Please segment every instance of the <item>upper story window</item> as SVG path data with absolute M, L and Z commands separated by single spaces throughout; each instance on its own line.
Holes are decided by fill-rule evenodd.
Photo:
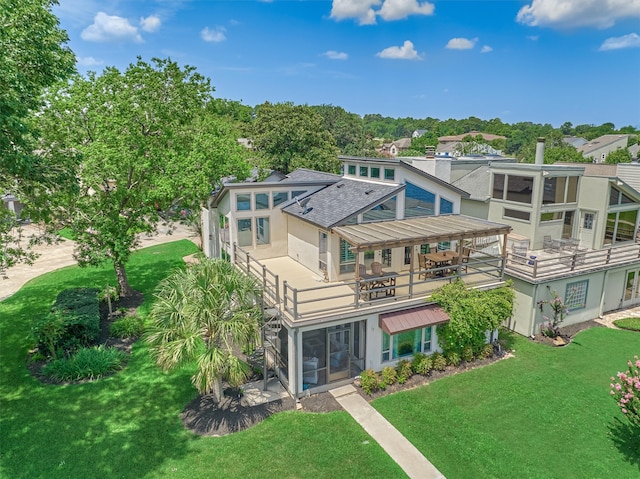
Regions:
M 396 218 L 396 212 L 397 198 L 395 195 L 393 198 L 389 199 L 382 203 L 374 207 L 368 211 L 363 214 L 363 222 L 372 222 L 384 220 L 390 220 Z
M 440 214 L 452 214 L 453 212 L 453 202 L 450 201 L 444 198 L 440 198 Z
M 251 209 L 251 195 L 252 194 L 249 193 L 245 194 L 236 194 L 236 207 L 237 211 L 250 211 Z
M 356 165 L 349 164 L 347 168 L 347 171 L 349 175 L 356 175 Z
M 256 193 L 255 198 L 255 204 L 256 210 L 270 209 L 269 208 L 269 195 L 266 193 Z
M 578 176 L 572 176 L 570 177 L 550 177 L 544 179 L 544 186 L 542 204 L 576 203 L 577 199 L 577 194 Z
M 395 180 L 395 170 L 392 168 L 385 168 L 384 171 L 384 179 L 392 181 Z
M 273 192 L 272 197 L 273 195 L 273 206 L 274 208 L 279 205 L 285 202 L 289 199 L 288 194 L 288 192 Z
M 510 174 L 508 175 L 495 173 L 493 177 L 493 189 L 492 198 L 522 203 L 532 204 L 532 195 L 534 178 L 530 176 L 514 175 Z
M 621 205 L 628 204 L 633 204 L 634 202 L 630 197 L 623 193 L 619 190 L 617 188 L 611 187 L 610 192 L 609 206 Z
M 380 168 L 378 167 L 371 167 L 370 170 L 370 177 L 373 178 L 380 178 Z
M 359 176 L 364 177 L 368 177 L 369 175 L 369 168 L 366 166 L 360 166 L 359 169 Z
M 427 216 L 435 215 L 435 203 L 436 195 L 411 183 L 407 182 L 405 189 L 405 218 Z
M 292 199 L 296 197 L 300 197 L 306 193 L 308 191 L 306 190 L 293 190 L 291 194 Z

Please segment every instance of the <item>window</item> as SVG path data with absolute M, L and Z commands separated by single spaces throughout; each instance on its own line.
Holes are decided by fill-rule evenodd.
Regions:
M 426 353 L 432 352 L 433 340 L 433 327 L 412 330 L 393 335 L 389 335 L 383 331 L 382 346 L 382 360 L 387 361 L 407 357 L 419 352 Z
M 594 218 L 594 214 L 592 213 L 585 213 L 584 215 L 583 228 L 589 230 L 593 229 Z
M 343 239 L 340 239 L 340 272 L 341 274 L 355 271 L 355 255 L 349 248 L 352 246 Z
M 236 203 L 237 211 L 244 211 L 251 210 L 251 194 L 236 194 Z
M 577 202 L 578 176 L 572 176 L 568 178 L 567 190 L 567 194 L 566 203 L 573 203 Z
M 438 251 L 443 251 L 450 250 L 451 246 L 451 242 L 447 241 L 441 241 L 443 242 L 438 242 L 437 247 Z
M 305 194 L 306 194 L 307 190 L 294 190 L 291 195 L 292 199 L 296 197 L 300 197 Z
M 364 177 L 368 177 L 368 170 L 369 170 L 367 166 L 360 166 L 359 171 L 359 176 Z
M 384 266 L 391 267 L 391 265 L 392 249 L 383 249 L 381 253 L 382 253 L 382 263 Z
M 604 244 L 610 244 L 627 241 L 633 241 L 635 237 L 635 231 L 638 213 L 637 209 L 628 211 L 612 212 L 608 213 L 606 222 Z
M 380 178 L 380 168 L 378 167 L 371 167 L 370 170 L 370 177 L 373 178 Z
M 384 171 L 384 179 L 393 181 L 395 178 L 395 170 L 391 168 L 385 168 Z
M 507 179 L 506 200 L 522 203 L 531 204 L 532 200 L 533 182 L 533 177 L 514 175 L 508 175 Z
M 568 283 L 566 287 L 564 302 L 567 309 L 571 310 L 582 309 L 586 307 L 586 302 L 589 280 L 583 280 L 578 282 Z
M 255 204 L 256 210 L 270 209 L 269 208 L 269 195 L 266 193 L 257 193 L 255 196 Z
M 327 233 L 323 231 L 319 231 L 319 270 L 323 271 L 327 270 L 327 247 L 328 237 Z
M 407 182 L 405 188 L 405 218 L 430 216 L 435 214 L 435 205 L 436 195 L 411 183 Z
M 409 265 L 411 261 L 411 254 L 412 248 L 411 246 L 407 246 L 405 247 L 404 248 L 404 263 L 405 265 Z
M 610 206 L 628 204 L 633 204 L 634 202 L 632 199 L 617 189 L 611 186 L 610 195 L 610 199 L 609 204 Z
M 504 197 L 504 193 L 505 175 L 503 174 L 493 174 L 493 198 L 502 200 Z
M 266 245 L 270 244 L 270 217 L 260 217 L 256 219 L 256 245 Z
M 252 221 L 249 217 L 249 219 L 238 219 L 237 223 L 238 227 L 238 246 L 243 247 L 248 247 L 252 246 Z
M 440 214 L 452 214 L 453 212 L 453 202 L 450 201 L 443 198 L 441 198 L 440 201 Z
M 229 221 L 227 217 L 221 214 L 219 215 L 220 233 L 220 238 L 222 243 L 225 244 L 229 244 L 230 239 L 229 232 Z
M 565 203 L 565 189 L 566 177 L 553 177 L 551 178 L 544 178 L 544 189 L 542 203 L 545 204 L 550 204 Z
M 350 165 L 352 164 L 348 165 L 348 174 L 350 175 L 354 175 L 355 177 L 356 171 L 356 165 Z
M 564 215 L 564 212 L 551 212 L 547 213 L 541 213 L 540 217 L 540 221 L 543 222 L 550 221 L 559 220 L 563 219 Z
M 272 196 L 273 196 L 273 206 L 274 208 L 279 205 L 285 202 L 289 199 L 288 196 L 288 192 L 274 192 Z
M 518 220 L 530 221 L 530 212 L 505 208 L 504 207 L 503 216 L 503 217 L 507 218 L 520 219 Z
M 394 219 L 396 218 L 396 207 L 397 197 L 393 197 L 374 207 L 368 211 L 363 214 L 363 222 L 371 222 Z

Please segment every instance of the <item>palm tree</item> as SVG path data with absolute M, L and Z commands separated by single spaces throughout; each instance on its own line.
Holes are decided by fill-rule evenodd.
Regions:
M 151 310 L 152 326 L 148 329 L 145 339 L 150 345 L 151 352 L 162 369 L 169 370 L 193 361 L 197 362 L 197 371 L 191 379 L 200 394 L 212 393 L 217 401 L 222 398 L 222 379 L 226 380 L 231 386 L 238 386 L 249 377 L 250 366 L 235 354 L 242 346 L 258 339 L 261 314 L 258 302 L 261 293 L 255 280 L 241 272 L 225 260 L 204 259 L 200 263 L 190 264 L 184 269 L 178 270 L 161 282 L 155 292 L 156 300 Z

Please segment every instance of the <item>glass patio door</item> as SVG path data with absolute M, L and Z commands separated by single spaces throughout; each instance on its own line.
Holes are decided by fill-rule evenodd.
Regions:
M 351 324 L 344 325 L 328 328 L 328 355 L 329 359 L 328 366 L 328 377 L 330 382 L 350 377 L 351 339 Z
M 640 303 L 640 270 L 631 270 L 627 272 L 623 301 L 623 307 L 625 307 Z

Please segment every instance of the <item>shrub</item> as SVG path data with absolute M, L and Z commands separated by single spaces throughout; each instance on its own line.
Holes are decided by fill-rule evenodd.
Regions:
M 445 357 L 441 354 L 437 352 L 433 354 L 431 358 L 432 362 L 432 368 L 439 371 L 443 371 L 446 369 L 447 361 Z
M 484 359 L 492 357 L 494 353 L 494 346 L 491 344 L 485 344 L 481 349 L 479 353 L 479 357 Z
M 474 359 L 474 351 L 472 347 L 468 346 L 463 349 L 461 357 L 465 362 L 472 362 Z
M 91 348 L 82 348 L 75 354 L 69 358 L 58 359 L 52 362 L 43 368 L 43 374 L 48 377 L 61 382 L 85 379 L 97 379 L 120 370 L 124 366 L 126 357 L 125 353 L 114 348 L 106 348 L 102 346 Z
M 72 354 L 80 348 L 91 345 L 98 338 L 100 318 L 99 307 L 97 296 L 98 289 L 82 288 L 63 290 L 58 296 L 50 314 L 35 325 L 33 333 L 36 344 L 41 351 L 45 351 L 55 358 L 62 353 L 66 355 Z
M 377 373 L 372 369 L 368 369 L 361 372 L 360 377 L 360 385 L 367 395 L 371 395 L 371 393 L 379 389 L 379 379 Z
M 136 315 L 124 317 L 113 322 L 110 327 L 110 332 L 111 336 L 119 338 L 140 337 L 144 331 L 144 320 Z
M 617 372 L 617 378 L 611 377 L 612 382 L 610 385 L 610 393 L 616 402 L 622 412 L 633 426 L 640 429 L 640 360 L 636 354 L 633 360 L 628 361 L 628 368 L 626 372 Z
M 411 377 L 413 373 L 411 363 L 408 359 L 402 359 L 398 364 L 396 369 L 397 373 L 397 379 L 399 384 L 403 384 Z
M 411 365 L 412 369 L 416 374 L 427 375 L 431 371 L 432 367 L 432 360 L 426 354 L 422 353 L 415 353 Z
M 461 360 L 460 355 L 454 351 L 450 351 L 446 353 L 446 362 L 447 364 L 455 367 L 459 365 Z
M 541 334 L 546 337 L 554 338 L 558 336 L 560 334 L 559 327 L 554 327 L 552 322 L 547 322 L 542 324 L 541 323 L 540 330 Z
M 396 383 L 398 379 L 396 370 L 393 366 L 388 366 L 383 368 L 381 375 L 382 377 L 381 386 L 383 389 L 387 386 Z

